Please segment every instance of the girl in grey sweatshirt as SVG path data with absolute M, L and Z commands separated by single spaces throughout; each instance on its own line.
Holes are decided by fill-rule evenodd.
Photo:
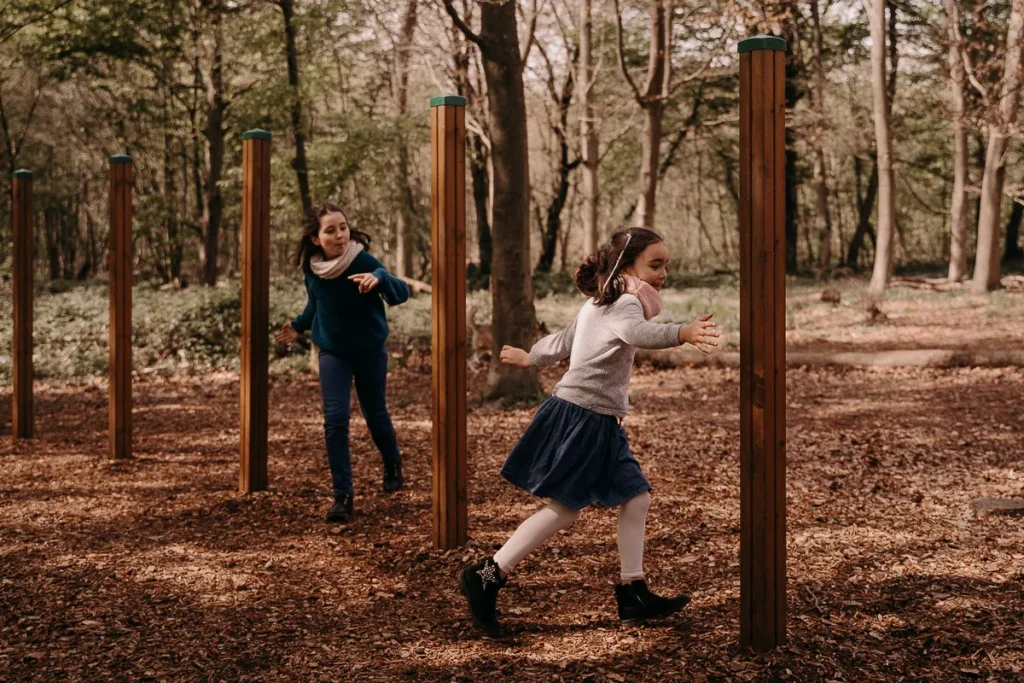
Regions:
M 592 504 L 619 508 L 620 583 L 614 588 L 620 620 L 630 623 L 673 614 L 690 602 L 686 594 L 667 599 L 651 592 L 644 581 L 642 565 L 645 523 L 652 490 L 631 452 L 621 421 L 628 409 L 628 387 L 636 348 L 659 349 L 690 343 L 707 354 L 718 344 L 719 334 L 708 314 L 687 325 L 651 322 L 661 311 L 660 290 L 666 280 L 669 254 L 662 238 L 647 228 L 632 228 L 615 233 L 610 243 L 586 259 L 573 274 L 578 289 L 589 297 L 567 329 L 539 340 L 529 351 L 507 346 L 501 352 L 502 362 L 524 368 L 549 366 L 569 357 L 570 367 L 511 452 L 501 472 L 512 484 L 552 502 L 524 521 L 497 554 L 463 569 L 458 578 L 474 622 L 489 635 L 498 636 L 502 631 L 495 614 L 497 594 L 516 565 L 556 533 L 576 521 L 582 509 Z

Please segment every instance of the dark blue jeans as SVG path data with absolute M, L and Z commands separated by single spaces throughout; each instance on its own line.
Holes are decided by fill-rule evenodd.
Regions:
M 332 474 L 334 496 L 353 492 L 349 434 L 351 387 L 354 378 L 359 403 L 373 440 L 381 454 L 385 465 L 395 463 L 400 459 L 395 431 L 386 405 L 387 353 L 384 344 L 374 350 L 356 354 L 337 355 L 321 349 L 319 354 L 320 380 L 323 403 L 325 438 L 328 459 Z

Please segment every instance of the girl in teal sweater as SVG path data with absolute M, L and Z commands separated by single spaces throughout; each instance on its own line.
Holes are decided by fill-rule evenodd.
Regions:
M 296 255 L 296 264 L 304 270 L 308 301 L 305 309 L 295 320 L 285 324 L 275 338 L 279 342 L 293 343 L 305 330 L 311 330 L 312 341 L 318 346 L 326 447 L 333 480 L 334 504 L 326 516 L 329 522 L 346 522 L 353 513 L 353 490 L 349 437 L 349 425 L 351 386 L 354 378 L 360 406 L 375 444 L 381 453 L 384 464 L 383 489 L 389 493 L 403 486 L 401 460 L 394 428 L 386 404 L 387 355 L 385 343 L 389 333 L 384 303 L 393 306 L 405 302 L 409 296 L 408 286 L 400 279 L 392 275 L 366 250 L 370 244 L 370 235 L 351 228 L 341 207 L 327 203 L 315 206 L 306 222 Z

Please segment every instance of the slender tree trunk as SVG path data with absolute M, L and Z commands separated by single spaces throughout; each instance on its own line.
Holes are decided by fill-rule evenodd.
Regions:
M 59 204 L 58 215 L 58 223 L 61 239 L 60 248 L 61 256 L 62 276 L 64 280 L 73 280 L 76 276 L 77 247 L 78 239 L 77 213 L 71 210 L 70 202 L 62 200 Z
M 164 136 L 163 183 L 163 206 L 168 247 L 168 275 L 173 282 L 180 283 L 181 267 L 183 256 L 183 250 L 180 235 L 180 229 L 176 205 L 177 190 L 175 180 L 173 148 L 174 144 L 174 139 L 169 119 L 165 119 Z
M 416 24 L 418 0 L 407 0 L 401 31 L 396 48 L 395 94 L 397 103 L 398 151 L 398 179 L 400 196 L 400 206 L 397 215 L 395 267 L 397 276 L 411 276 L 413 263 L 413 234 L 418 212 L 410 178 L 409 150 L 402 127 L 407 111 L 409 64 Z
M 799 206 L 799 194 L 802 178 L 798 170 L 799 155 L 795 129 L 791 126 L 785 126 L 785 197 L 786 273 L 794 273 L 798 272 Z M 807 93 L 806 88 L 807 78 L 802 51 L 799 4 L 790 0 L 775 5 L 786 10 L 781 26 L 788 47 L 785 60 L 785 80 L 784 89 L 786 111 L 794 111 L 800 101 Z
M 310 196 L 307 161 L 305 147 L 305 136 L 302 120 L 302 98 L 301 94 L 295 29 L 293 21 L 294 15 L 294 0 L 277 0 L 283 14 L 285 35 L 288 79 L 292 94 L 291 118 L 292 130 L 295 139 L 296 153 L 291 165 L 295 171 L 304 215 L 308 214 L 312 207 Z
M 852 270 L 859 271 L 859 255 L 864 243 L 864 238 L 870 235 L 874 240 L 874 233 L 871 223 L 871 214 L 878 188 L 878 171 L 877 164 L 873 162 L 872 169 L 865 195 L 861 197 L 860 192 L 861 162 L 859 158 L 855 158 L 855 171 L 857 175 L 858 185 L 856 196 L 858 207 L 858 222 L 847 253 L 846 264 Z
M 818 0 L 810 0 L 813 31 L 814 76 L 813 96 L 816 119 L 814 149 L 814 182 L 816 198 L 816 225 L 819 241 L 819 270 L 824 274 L 831 269 L 833 240 L 831 218 L 829 213 L 828 192 L 824 149 L 821 142 L 825 118 L 824 99 L 825 77 L 822 59 L 822 39 L 820 23 Z
M 206 160 L 206 175 L 203 194 L 203 217 L 204 251 L 203 282 L 208 286 L 215 286 L 217 281 L 220 233 L 223 211 L 223 200 L 220 187 L 225 146 L 223 125 L 226 106 L 223 79 L 223 41 L 221 0 L 209 0 L 208 9 L 213 36 L 212 58 L 210 72 L 206 82 L 207 108 L 207 119 L 204 135 L 207 141 Z
M 667 12 L 664 0 L 653 0 L 650 4 L 650 18 L 651 36 L 647 85 L 641 101 L 644 118 L 636 225 L 652 228 L 654 224 L 663 115 L 670 77 L 671 15 Z
M 570 69 L 557 104 L 559 113 L 559 119 L 553 130 L 558 141 L 559 159 L 553 182 L 553 196 L 546 213 L 542 239 L 542 249 L 536 270 L 540 272 L 550 272 L 553 266 L 561 225 L 561 215 L 567 200 L 570 183 L 570 174 L 575 165 L 569 162 L 569 146 L 567 137 L 569 108 L 571 103 L 573 84 L 572 73 Z
M 981 194 L 981 208 L 978 230 L 978 242 L 971 291 L 978 294 L 987 292 L 1000 287 L 1000 217 L 1005 176 L 1006 155 L 1010 136 L 1016 123 L 1019 106 L 1019 92 L 1022 82 L 1022 42 L 1024 38 L 1024 0 L 1013 0 L 1006 45 L 1006 56 L 996 120 L 989 127 L 989 138 Z
M 50 280 L 55 281 L 60 279 L 62 274 L 60 260 L 60 239 L 59 235 L 60 231 L 58 211 L 55 207 L 49 205 L 44 211 L 46 248 L 49 268 Z
M 873 296 L 880 297 L 884 292 L 891 276 L 895 205 L 894 200 L 894 180 L 890 134 L 888 96 L 886 90 L 887 77 L 886 56 L 886 0 L 871 0 L 869 7 L 870 30 L 872 41 L 872 84 L 876 145 L 876 158 L 878 166 L 878 210 L 876 244 L 874 266 L 869 291 Z
M 599 143 L 592 98 L 592 90 L 595 79 L 594 60 L 592 46 L 592 0 L 580 0 L 580 49 L 579 84 L 581 145 L 582 187 L 583 207 L 582 207 L 584 254 L 588 255 L 597 251 L 599 240 L 599 227 L 598 220 L 599 198 L 598 169 L 599 163 Z
M 1024 192 L 1013 203 L 1010 217 L 1007 225 L 1006 244 L 1003 256 L 1003 263 L 1007 263 L 1024 258 L 1024 252 L 1021 248 L 1019 243 L 1020 229 L 1024 215 Z
M 84 207 L 87 243 L 88 249 L 89 270 L 90 276 L 94 276 L 99 270 L 99 261 L 100 259 L 94 222 L 93 217 L 89 203 L 90 193 L 90 184 L 87 178 L 83 183 L 83 188 L 82 193 L 83 197 L 81 206 Z
M 476 131 L 467 131 L 467 139 L 470 152 L 469 162 L 477 232 L 477 244 L 479 255 L 479 278 L 488 288 L 491 273 L 492 251 L 490 192 L 490 158 L 486 140 Z M 472 111 L 482 126 L 486 124 L 486 115 L 479 103 L 479 95 L 470 74 L 470 54 L 464 47 L 466 41 L 460 38 L 457 27 L 454 31 L 453 43 L 462 45 L 454 56 L 457 92 L 467 98 L 467 114 Z
M 660 101 L 651 103 L 644 107 L 644 124 L 641 153 L 641 163 L 639 184 L 640 188 L 638 199 L 636 215 L 636 225 L 652 228 L 654 224 L 654 217 L 656 205 L 657 175 L 664 108 Z
M 964 124 L 965 104 L 964 86 L 966 75 L 961 53 L 962 46 L 959 37 L 959 26 L 960 18 L 958 0 L 945 0 L 950 46 L 949 61 L 952 104 L 953 154 L 954 176 L 951 201 L 951 238 L 948 280 L 952 282 L 960 282 L 967 275 L 967 204 L 966 187 L 968 179 L 968 150 L 967 131 Z
M 490 197 L 489 176 L 488 169 L 490 162 L 488 151 L 483 139 L 478 135 L 472 134 L 470 138 L 471 147 L 470 168 L 477 229 L 477 239 L 479 255 L 479 271 L 481 278 L 488 282 L 490 278 L 493 252 L 491 229 L 489 217 L 490 212 L 489 205 Z

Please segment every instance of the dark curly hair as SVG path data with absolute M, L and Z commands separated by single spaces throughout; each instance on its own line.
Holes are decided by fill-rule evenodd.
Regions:
M 295 264 L 307 274 L 311 274 L 310 260 L 315 255 L 324 255 L 322 248 L 312 242 L 312 238 L 318 236 L 320 227 L 320 219 L 324 216 L 331 213 L 339 213 L 346 215 L 344 211 L 339 205 L 328 202 L 324 202 L 313 206 L 306 216 L 303 225 L 303 233 L 298 245 L 295 256 Z M 351 239 L 360 243 L 368 251 L 372 240 L 369 234 L 350 227 Z
M 634 264 L 639 256 L 649 245 L 664 242 L 663 238 L 652 230 L 642 227 L 634 227 L 617 231 L 613 234 L 610 242 L 586 258 L 573 272 L 573 279 L 578 290 L 582 293 L 593 298 L 596 304 L 601 306 L 613 303 L 621 296 L 625 289 L 625 284 L 621 276 L 623 270 Z M 605 283 L 610 275 L 615 267 L 615 279 L 604 288 Z M 621 261 L 614 267 L 621 256 Z

